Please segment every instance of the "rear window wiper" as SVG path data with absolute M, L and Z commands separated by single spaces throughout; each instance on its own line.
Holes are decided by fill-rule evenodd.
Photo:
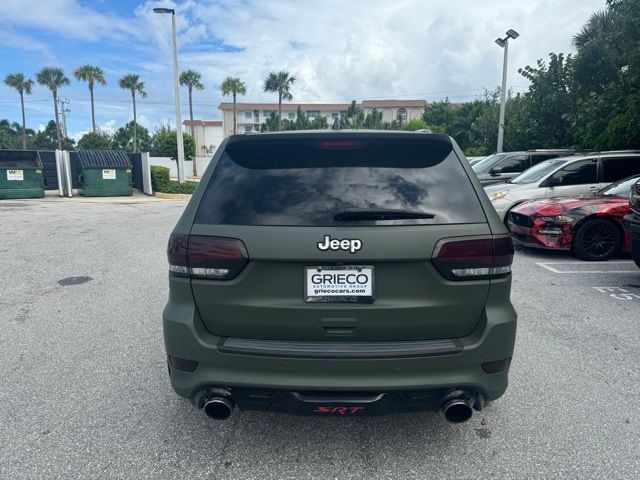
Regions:
M 339 221 L 377 220 L 421 219 L 431 219 L 436 217 L 433 213 L 414 210 L 394 209 L 383 209 L 379 208 L 371 209 L 360 209 L 354 208 L 338 212 L 334 214 L 334 220 Z

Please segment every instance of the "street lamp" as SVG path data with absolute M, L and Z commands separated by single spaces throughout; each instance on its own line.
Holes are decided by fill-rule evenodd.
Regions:
M 177 41 L 176 27 L 175 10 L 168 8 L 154 8 L 153 11 L 159 14 L 171 14 L 172 22 L 173 56 L 174 78 L 175 107 L 176 111 L 176 131 L 178 163 L 177 167 L 178 173 L 178 179 L 180 183 L 184 183 L 185 179 L 184 166 L 184 149 L 181 118 L 180 111 L 179 70 L 178 64 Z
M 509 29 L 506 33 L 506 38 L 497 38 L 494 42 L 504 49 L 503 72 L 502 79 L 501 98 L 499 120 L 498 140 L 497 147 L 497 153 L 501 153 L 503 150 L 504 128 L 506 93 L 507 66 L 508 50 L 508 42 L 509 38 L 514 39 L 518 38 L 519 34 L 513 29 Z

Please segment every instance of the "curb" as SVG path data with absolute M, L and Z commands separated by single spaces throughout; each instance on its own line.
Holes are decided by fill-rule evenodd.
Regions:
M 190 199 L 192 196 L 192 194 L 178 194 L 170 193 L 154 192 L 154 196 L 158 198 L 167 199 Z

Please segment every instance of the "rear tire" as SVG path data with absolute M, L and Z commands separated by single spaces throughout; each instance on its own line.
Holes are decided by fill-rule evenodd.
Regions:
M 633 239 L 632 241 L 632 245 L 631 250 L 632 258 L 637 266 L 640 268 L 640 239 Z
M 581 259 L 591 261 L 601 261 L 608 260 L 619 251 L 621 244 L 622 236 L 616 225 L 609 221 L 604 219 L 595 219 L 588 221 L 579 227 L 574 237 L 572 248 L 574 254 Z

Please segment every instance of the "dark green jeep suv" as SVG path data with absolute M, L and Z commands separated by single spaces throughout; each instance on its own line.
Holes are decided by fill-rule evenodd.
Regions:
M 222 143 L 171 236 L 168 247 L 170 295 L 164 314 L 164 333 L 171 382 L 174 390 L 214 419 L 228 418 L 234 408 L 326 416 L 379 414 L 440 409 L 449 421 L 462 422 L 505 392 L 516 332 L 516 314 L 510 302 L 512 241 L 456 143 L 447 135 L 405 132 L 323 131 L 231 136 Z

